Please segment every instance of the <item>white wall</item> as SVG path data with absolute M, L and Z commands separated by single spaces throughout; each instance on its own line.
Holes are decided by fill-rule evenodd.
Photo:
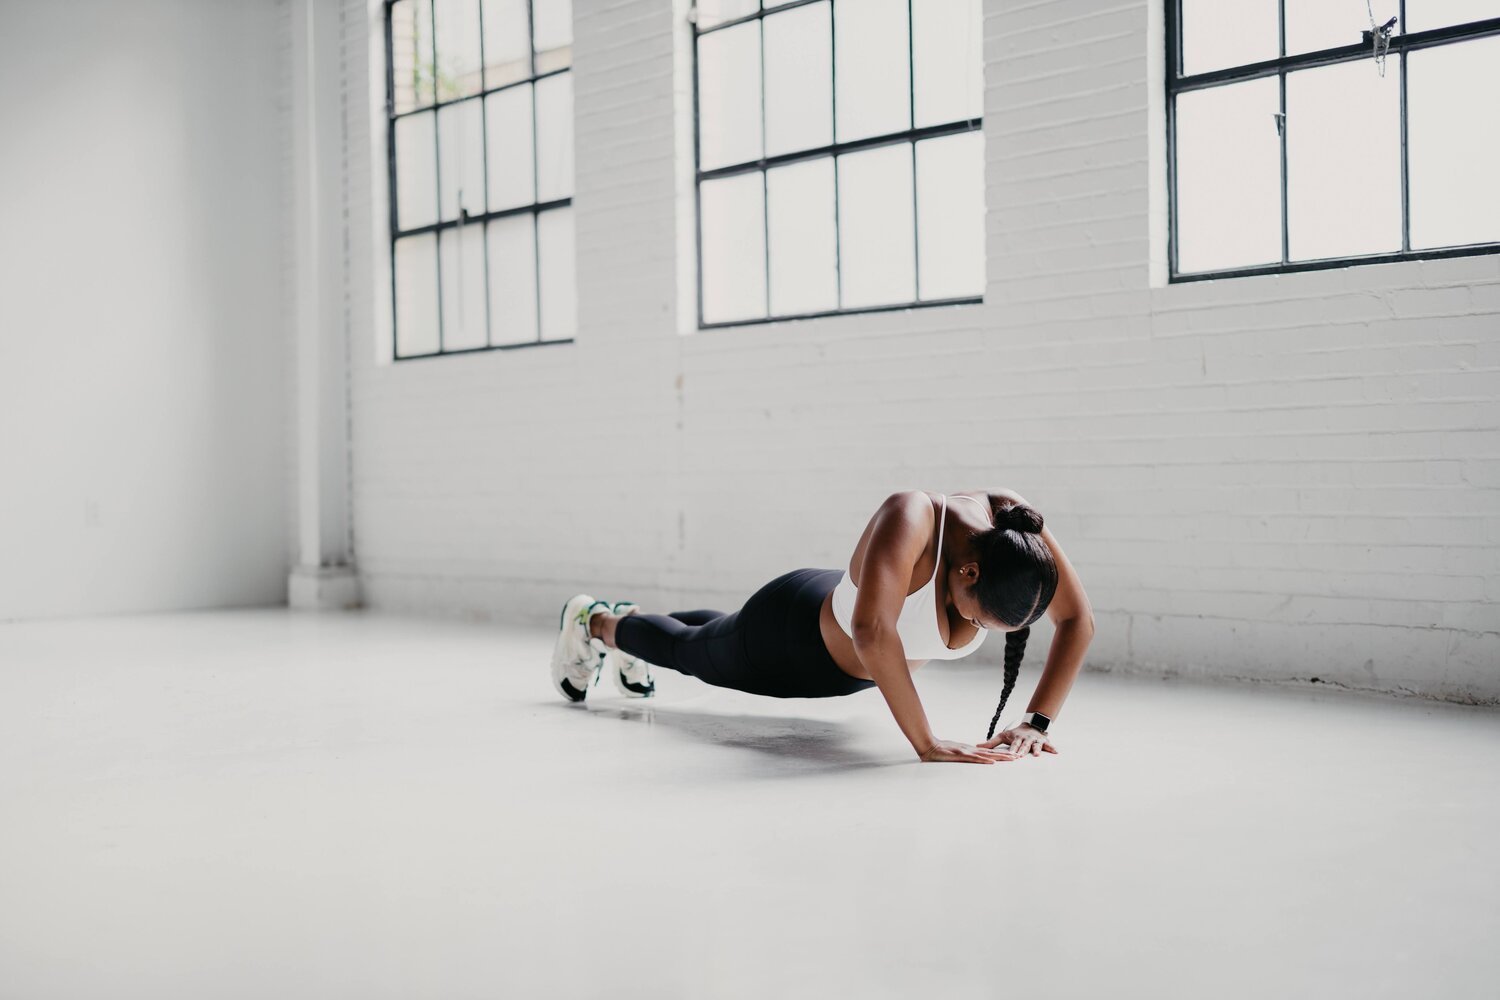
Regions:
M 362 0 L 348 0 L 352 192 L 351 239 L 355 254 L 353 418 L 355 544 L 364 595 L 374 607 L 546 623 L 578 588 L 655 607 L 734 606 L 769 577 L 798 565 L 842 566 L 872 508 L 892 489 L 1016 488 L 1042 511 L 1084 579 L 1099 627 L 1088 665 L 1160 673 L 1322 681 L 1463 700 L 1500 700 L 1500 257 L 1492 256 L 1155 287 L 1161 205 L 1152 195 L 1159 102 L 1150 11 L 1144 1 L 1101 11 L 1086 0 L 987 6 L 988 287 L 984 304 L 692 333 L 680 238 L 689 217 L 686 28 L 668 0 L 576 0 L 576 104 L 579 333 L 575 345 L 382 364 L 390 332 L 384 304 L 383 135 L 360 88 L 381 76 L 364 30 L 380 26 Z M 1039 626 L 1031 653 L 1040 662 L 1051 630 Z M 1002 644 L 990 643 L 980 660 L 996 663 Z
M 0 478 L 0 620 L 279 602 L 285 599 L 287 566 L 285 340 L 282 286 L 284 9 L 270 0 L 158 0 L 33 3 L 6 0 L 0 11 Z

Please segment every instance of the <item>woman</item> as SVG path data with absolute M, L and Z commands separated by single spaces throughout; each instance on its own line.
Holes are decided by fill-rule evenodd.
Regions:
M 897 722 L 921 760 L 990 763 L 1057 751 L 1046 734 L 1077 674 L 1093 631 L 1091 608 L 1077 576 L 1038 512 L 1016 493 L 1006 490 L 949 496 L 913 490 L 890 495 L 870 519 L 846 570 L 798 569 L 770 581 L 734 613 L 704 610 L 650 616 L 628 601 L 612 605 L 580 593 L 565 604 L 552 667 L 555 687 L 569 699 L 580 702 L 606 666 L 623 694 L 640 698 L 655 693 L 649 667 L 659 664 L 715 685 L 777 697 L 823 697 L 847 694 L 878 686 Z M 934 738 L 910 673 L 928 659 L 958 659 L 976 649 L 990 630 L 1006 632 L 1004 686 L 985 741 L 976 746 Z M 1032 622 L 1047 612 L 1056 626 L 1052 648 L 1024 722 L 995 735 L 995 727 L 1015 682 Z

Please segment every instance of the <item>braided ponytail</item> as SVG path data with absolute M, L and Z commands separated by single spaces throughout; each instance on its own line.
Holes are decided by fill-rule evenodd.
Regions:
M 1049 549 L 1040 537 L 1044 522 L 1039 512 L 1027 504 L 1016 503 L 994 512 L 994 527 L 984 540 L 980 576 L 981 602 L 987 604 L 998 617 L 1007 622 L 1020 621 L 1022 626 L 1006 634 L 1003 689 L 985 739 L 992 738 L 1006 703 L 1015 685 L 1029 636 L 1031 623 L 1040 617 L 1051 600 L 1057 584 L 1057 571 Z
M 1001 696 L 987 733 L 986 740 L 992 738 L 1004 707 L 1017 680 L 1020 663 L 1023 657 L 1030 630 L 1028 626 L 1006 634 L 1006 644 L 1004 656 L 1004 682 Z

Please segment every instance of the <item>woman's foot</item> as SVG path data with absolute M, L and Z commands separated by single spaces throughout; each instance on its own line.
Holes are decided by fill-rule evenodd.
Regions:
M 554 649 L 551 668 L 553 682 L 556 689 L 572 702 L 583 702 L 590 685 L 596 683 L 602 664 L 604 647 L 593 640 L 590 625 L 591 618 L 611 610 L 607 602 L 596 600 L 586 594 L 577 594 L 564 605 L 560 619 L 560 631 Z

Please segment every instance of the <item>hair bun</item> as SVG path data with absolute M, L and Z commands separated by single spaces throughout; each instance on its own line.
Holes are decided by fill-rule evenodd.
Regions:
M 1002 511 L 996 521 L 997 526 L 1026 533 L 1040 533 L 1044 525 L 1043 519 L 1039 512 L 1029 505 L 1018 503 Z

